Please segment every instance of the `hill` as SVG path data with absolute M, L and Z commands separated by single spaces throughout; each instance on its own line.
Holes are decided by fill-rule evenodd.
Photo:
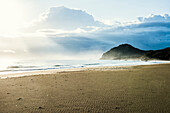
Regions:
M 105 53 L 103 54 L 101 59 L 104 60 L 110 60 L 125 59 L 140 59 L 144 60 L 153 59 L 166 60 L 170 60 L 170 48 L 167 48 L 159 50 L 153 50 L 147 51 L 141 50 L 132 46 L 133 45 L 125 44 L 121 44 L 123 45 L 119 45 L 118 47 L 115 47 L 111 49 Z

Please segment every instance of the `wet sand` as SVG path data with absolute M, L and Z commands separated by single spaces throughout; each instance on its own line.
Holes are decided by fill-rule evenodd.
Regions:
M 109 113 L 113 112 L 118 113 L 127 113 L 125 112 L 134 113 L 168 113 L 170 110 L 170 64 L 162 64 L 159 65 L 135 66 L 131 68 L 122 68 L 117 70 L 108 67 L 102 68 L 96 68 L 76 71 L 60 72 L 51 72 L 51 74 L 47 74 L 15 78 L 4 79 L 0 79 L 0 113 L 38 113 L 45 112 L 43 113 L 74 112 L 92 112 Z

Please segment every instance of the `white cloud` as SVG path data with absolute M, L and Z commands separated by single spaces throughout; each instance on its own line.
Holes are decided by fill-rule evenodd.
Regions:
M 79 34 L 85 34 L 94 32 L 100 29 L 101 28 L 93 26 L 89 26 L 83 29 L 81 28 L 78 28 L 74 30 L 70 30 L 56 29 L 41 29 L 36 32 L 42 34 L 49 36 L 50 35 L 65 36 L 73 35 L 77 34 L 81 35 Z
M 152 14 L 146 17 L 138 17 L 138 20 L 141 22 L 170 22 L 170 16 L 168 14 L 160 15 L 156 15 Z
M 104 24 L 100 22 L 95 20 L 92 15 L 89 14 L 84 11 L 76 9 L 72 9 L 62 6 L 60 7 L 53 7 L 49 8 L 46 12 L 42 14 L 38 20 L 33 24 L 33 28 L 30 29 L 34 29 L 36 30 L 47 29 L 55 29 L 70 30 L 74 30 L 79 28 L 83 29 L 88 27 L 89 26 L 103 26 Z

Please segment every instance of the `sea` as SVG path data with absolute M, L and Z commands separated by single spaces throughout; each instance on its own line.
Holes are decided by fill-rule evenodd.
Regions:
M 17 60 L 12 61 L 8 60 L 2 60 L 0 64 L 0 75 L 5 75 L 19 73 L 27 72 L 31 72 L 45 70 L 51 70 L 68 69 L 80 68 L 93 67 L 111 66 L 127 66 L 142 65 L 159 64 L 166 63 L 170 63 L 170 61 L 165 61 L 153 60 L 149 61 L 133 60 L 21 60 L 15 61 Z

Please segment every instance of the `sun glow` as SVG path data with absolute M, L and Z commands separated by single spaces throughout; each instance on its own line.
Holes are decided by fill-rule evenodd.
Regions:
M 3 34 L 3 33 L 6 34 L 14 33 L 18 32 L 18 29 L 22 26 L 23 26 L 24 21 L 24 17 L 23 8 L 16 0 L 0 0 L 0 33 Z

